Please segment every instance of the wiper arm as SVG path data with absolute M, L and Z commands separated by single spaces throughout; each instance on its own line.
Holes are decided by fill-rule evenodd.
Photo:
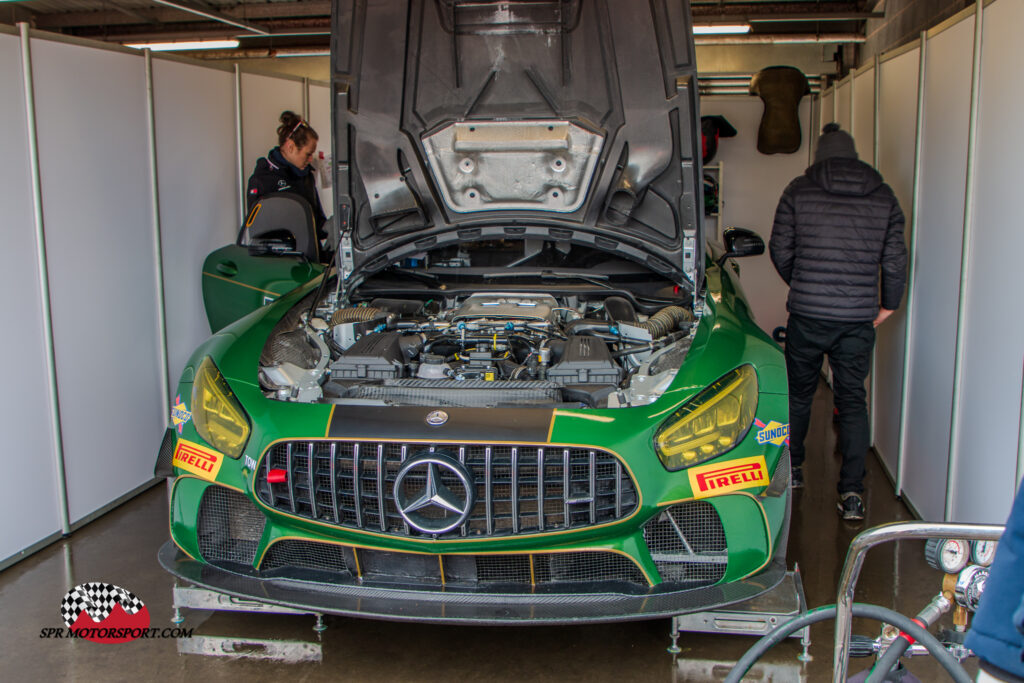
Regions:
M 435 285 L 440 283 L 441 279 L 438 275 L 416 270 L 411 270 L 393 266 L 383 270 L 382 273 L 391 273 L 408 277 L 428 284 Z

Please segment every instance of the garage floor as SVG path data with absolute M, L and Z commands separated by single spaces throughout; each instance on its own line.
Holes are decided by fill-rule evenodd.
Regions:
M 754 641 L 753 637 L 686 635 L 680 638 L 681 656 L 668 655 L 669 619 L 611 625 L 512 628 L 437 626 L 331 618 L 322 637 L 323 662 L 292 664 L 247 659 L 178 654 L 176 640 L 142 640 L 116 645 L 40 638 L 41 628 L 62 626 L 59 604 L 68 587 L 93 580 L 124 586 L 145 601 L 155 627 L 170 626 L 172 578 L 157 565 L 156 552 L 167 537 L 166 489 L 159 485 L 78 532 L 0 574 L 0 677 L 7 681 L 72 681 L 217 680 L 377 681 L 381 680 L 694 681 L 718 680 Z M 823 384 L 817 396 L 805 470 L 808 488 L 796 494 L 788 560 L 800 564 L 809 605 L 831 604 L 849 541 L 861 530 L 878 523 L 913 518 L 906 507 L 893 497 L 891 485 L 874 458 L 868 464 L 868 524 L 858 527 L 840 521 L 835 509 L 835 483 L 838 469 L 829 390 Z M 857 600 L 879 604 L 915 615 L 940 589 L 941 575 L 925 565 L 922 540 L 878 547 L 869 554 L 858 587 Z M 312 617 L 189 612 L 184 627 L 195 627 L 195 635 L 316 641 Z M 812 663 L 798 663 L 799 645 L 794 640 L 776 647 L 763 662 L 764 668 L 752 681 L 830 681 L 832 628 L 830 622 L 812 630 Z M 911 659 L 909 667 L 921 680 L 945 680 L 929 657 Z M 855 632 L 877 636 L 877 624 L 856 622 Z M 868 660 L 852 660 L 851 672 L 867 667 Z M 977 666 L 972 659 L 966 666 L 973 676 Z

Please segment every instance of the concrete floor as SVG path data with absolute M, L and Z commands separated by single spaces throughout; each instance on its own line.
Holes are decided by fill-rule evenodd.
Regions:
M 124 586 L 145 601 L 155 626 L 170 626 L 172 578 L 157 565 L 156 552 L 167 537 L 166 489 L 159 485 L 79 531 L 0 574 L 0 679 L 7 681 L 136 681 L 286 680 L 300 681 L 481 680 L 596 681 L 719 680 L 755 639 L 741 636 L 682 635 L 678 658 L 668 654 L 670 620 L 665 619 L 621 624 L 568 627 L 477 627 L 435 626 L 329 617 L 322 639 L 322 662 L 289 664 L 248 659 L 179 654 L 175 639 L 142 640 L 116 645 L 39 638 L 42 627 L 61 627 L 60 602 L 69 587 L 93 580 Z M 862 529 L 885 522 L 913 518 L 905 506 L 893 497 L 891 484 L 874 458 L 868 464 L 868 520 L 863 526 L 843 523 L 835 511 L 835 483 L 838 469 L 829 392 L 823 384 L 816 401 L 805 471 L 808 488 L 796 494 L 789 546 L 789 563 L 799 562 L 810 607 L 834 602 L 838 578 L 849 542 Z M 883 605 L 913 615 L 940 590 L 941 575 L 925 565 L 922 540 L 881 546 L 869 554 L 858 585 L 857 600 Z M 201 635 L 317 641 L 311 616 L 255 615 L 190 611 L 184 625 Z M 750 681 L 830 681 L 832 627 L 827 623 L 812 629 L 812 663 L 800 664 L 796 640 L 774 648 Z M 911 659 L 908 668 L 924 681 L 947 680 L 928 656 Z M 877 636 L 878 624 L 856 621 L 855 632 Z M 869 660 L 852 660 L 851 673 L 866 667 Z M 977 666 L 973 659 L 966 666 L 973 676 Z

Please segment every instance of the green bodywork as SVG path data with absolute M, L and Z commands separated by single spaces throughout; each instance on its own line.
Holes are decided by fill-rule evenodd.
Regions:
M 324 270 L 324 265 L 317 263 L 311 263 L 299 257 L 273 256 L 252 256 L 245 246 L 230 245 L 212 252 L 205 260 L 202 273 L 202 289 L 205 307 L 212 332 L 217 332 L 243 315 L 272 302 L 301 285 L 320 275 Z
M 271 544 L 285 537 L 346 544 L 362 548 L 437 554 L 543 552 L 558 550 L 611 550 L 629 555 L 655 585 L 661 581 L 642 536 L 642 526 L 667 505 L 695 498 L 686 469 L 668 472 L 652 448 L 655 431 L 678 407 L 727 372 L 747 362 L 757 370 L 759 392 L 756 418 L 763 423 L 788 424 L 787 384 L 784 358 L 779 348 L 755 323 L 745 300 L 730 272 L 731 263 L 722 268 L 707 260 L 705 307 L 690 351 L 667 391 L 651 404 L 640 407 L 554 411 L 549 442 L 556 444 L 588 445 L 615 452 L 634 477 L 641 503 L 632 517 L 598 527 L 487 539 L 433 540 L 392 536 L 326 525 L 267 509 L 252 493 L 253 471 L 272 442 L 284 439 L 323 439 L 332 414 L 332 405 L 281 402 L 267 398 L 257 383 L 258 358 L 275 323 L 303 296 L 320 282 L 317 277 L 219 331 L 192 355 L 177 390 L 191 405 L 192 377 L 205 355 L 213 359 L 248 415 L 252 431 L 241 458 L 224 458 L 215 482 L 247 494 L 269 518 L 256 553 L 256 567 Z M 716 508 L 724 526 L 728 550 L 728 564 L 723 584 L 761 571 L 769 562 L 780 538 L 784 538 L 789 491 L 766 497 L 763 486 L 704 499 Z M 213 484 L 177 468 L 170 509 L 171 534 L 177 546 L 195 559 L 201 559 L 197 541 L 198 510 L 204 489 Z M 774 473 L 785 446 L 757 442 L 758 427 L 753 425 L 740 444 L 728 452 L 700 465 L 725 464 L 732 460 L 764 455 L 769 477 Z M 266 277 L 259 289 L 276 298 L 288 279 L 306 265 L 291 260 Z M 218 316 L 229 317 L 229 305 L 237 317 L 237 296 L 250 296 L 244 287 L 225 281 L 224 309 Z M 189 420 L 174 438 L 205 444 Z M 208 298 L 222 283 L 204 269 L 204 291 Z M 206 261 L 210 262 L 231 252 L 222 249 Z

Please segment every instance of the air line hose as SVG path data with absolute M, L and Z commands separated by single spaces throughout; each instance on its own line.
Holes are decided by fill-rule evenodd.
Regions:
M 853 616 L 870 618 L 894 625 L 922 644 L 947 672 L 956 683 L 972 683 L 969 676 L 956 660 L 939 642 L 933 635 L 910 618 L 892 610 L 876 605 L 860 603 L 853 603 Z M 760 639 L 742 656 L 725 679 L 725 683 L 738 683 L 754 664 L 772 647 L 806 626 L 822 621 L 835 618 L 837 609 L 834 604 L 817 608 L 787 622 Z

